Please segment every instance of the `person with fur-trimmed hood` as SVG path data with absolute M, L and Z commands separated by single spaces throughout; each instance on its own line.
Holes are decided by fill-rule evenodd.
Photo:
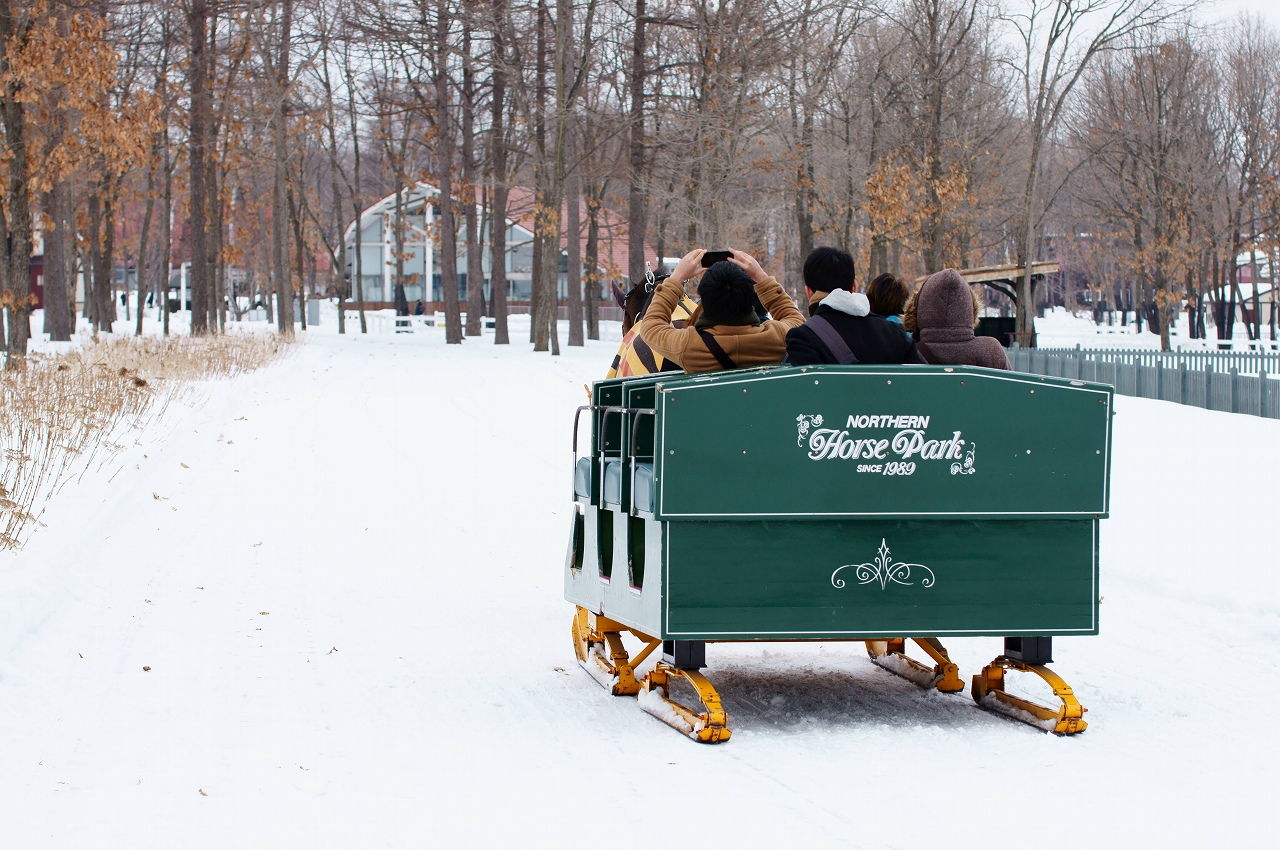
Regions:
M 913 341 L 899 326 L 871 313 L 868 297 L 856 291 L 854 259 L 848 252 L 832 247 L 814 248 L 805 261 L 803 271 L 805 287 L 810 299 L 810 319 L 803 325 L 789 332 L 786 340 L 787 362 L 796 365 L 871 363 L 876 364 L 925 364 Z
M 973 331 L 978 320 L 979 302 L 974 291 L 954 269 L 945 269 L 928 277 L 909 302 L 904 319 L 905 328 L 919 337 L 918 348 L 928 363 L 939 365 L 967 365 L 1007 370 L 1012 368 L 1000 341 L 990 337 L 977 337 Z

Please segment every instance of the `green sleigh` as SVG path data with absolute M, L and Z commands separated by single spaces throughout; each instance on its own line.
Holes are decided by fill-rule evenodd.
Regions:
M 1098 633 L 1098 526 L 1108 512 L 1112 388 L 1104 385 L 969 367 L 893 366 L 772 367 L 698 375 L 671 373 L 597 382 L 574 420 L 574 521 L 565 568 L 565 599 L 577 606 L 572 629 L 576 654 L 585 668 L 616 695 L 636 695 L 644 709 L 699 741 L 714 743 L 730 737 L 727 714 L 706 675 L 706 644 L 725 641 L 863 640 L 874 662 L 925 687 L 960 692 L 965 686 L 939 637 L 994 636 L 1005 639 L 1005 652 L 973 677 L 972 696 L 983 706 L 1065 735 L 1084 730 L 1083 709 L 1067 684 L 1049 669 L 1052 637 Z M 1018 698 L 1003 689 L 1010 669 L 1034 673 L 1050 684 L 1061 703 L 1051 708 Z M 677 679 L 693 687 L 703 708 L 690 708 L 670 695 Z M 628 630 L 645 645 L 633 658 L 621 639 Z M 930 657 L 926 664 L 905 655 L 911 639 Z M 641 678 L 636 669 L 659 648 L 662 658 Z M 579 427 L 589 424 L 589 449 L 579 454 Z

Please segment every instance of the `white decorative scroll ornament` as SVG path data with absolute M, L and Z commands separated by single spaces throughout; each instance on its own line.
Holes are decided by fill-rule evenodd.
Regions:
M 812 428 L 823 425 L 824 420 L 822 414 L 814 415 L 802 415 L 797 416 L 798 432 L 797 446 L 803 447 L 806 438 L 809 434 Z
M 912 570 L 923 571 L 924 575 L 919 577 L 919 587 L 930 588 L 936 583 L 936 578 L 932 570 L 926 566 L 919 564 L 893 561 L 886 540 L 882 538 L 882 542 L 875 560 L 871 563 L 849 564 L 837 568 L 831 575 L 832 586 L 838 589 L 846 587 L 846 581 L 837 575 L 844 569 L 853 568 L 855 577 L 861 586 L 878 582 L 883 590 L 890 583 L 911 586 Z
M 962 462 L 954 462 L 951 464 L 950 471 L 952 475 L 963 475 L 972 474 L 976 471 L 975 466 L 975 462 L 976 444 L 971 442 Z

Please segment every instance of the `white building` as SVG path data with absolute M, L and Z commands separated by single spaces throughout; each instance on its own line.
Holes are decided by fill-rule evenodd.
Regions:
M 402 195 L 405 291 L 408 302 L 442 302 L 440 259 L 437 254 L 435 234 L 439 214 L 437 186 L 421 181 Z M 396 197 L 393 193 L 367 208 L 361 215 L 358 244 L 361 255 L 364 301 L 392 304 L 395 298 L 395 219 Z M 509 194 L 509 216 L 507 223 L 506 270 L 509 302 L 526 302 L 530 299 L 533 246 L 531 224 L 532 194 L 526 187 L 511 187 Z M 607 211 L 600 212 L 599 259 L 602 281 L 600 299 L 612 302 L 608 295 L 610 281 L 625 282 L 626 232 L 619 217 Z M 469 275 L 466 253 L 466 226 L 459 214 L 456 223 L 459 241 L 457 251 L 459 300 L 466 300 Z M 344 234 L 347 250 L 347 277 L 352 282 L 350 298 L 357 299 L 356 278 L 357 225 L 353 220 Z M 487 286 L 491 270 L 489 226 L 483 223 L 483 275 L 486 301 L 492 298 Z M 561 232 L 560 299 L 567 297 L 567 237 Z M 586 214 L 583 204 L 580 255 L 585 256 Z M 483 221 L 481 209 L 476 214 Z

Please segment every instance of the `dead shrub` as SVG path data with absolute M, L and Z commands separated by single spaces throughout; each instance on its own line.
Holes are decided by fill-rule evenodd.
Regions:
M 38 521 L 43 505 L 62 483 L 120 450 L 127 436 L 137 434 L 162 415 L 171 403 L 197 392 L 201 382 L 229 378 L 265 366 L 282 355 L 288 345 L 270 334 L 230 334 L 216 337 L 124 338 L 94 344 L 56 357 L 30 356 L 22 368 L 0 371 L 0 551 L 20 546 Z

